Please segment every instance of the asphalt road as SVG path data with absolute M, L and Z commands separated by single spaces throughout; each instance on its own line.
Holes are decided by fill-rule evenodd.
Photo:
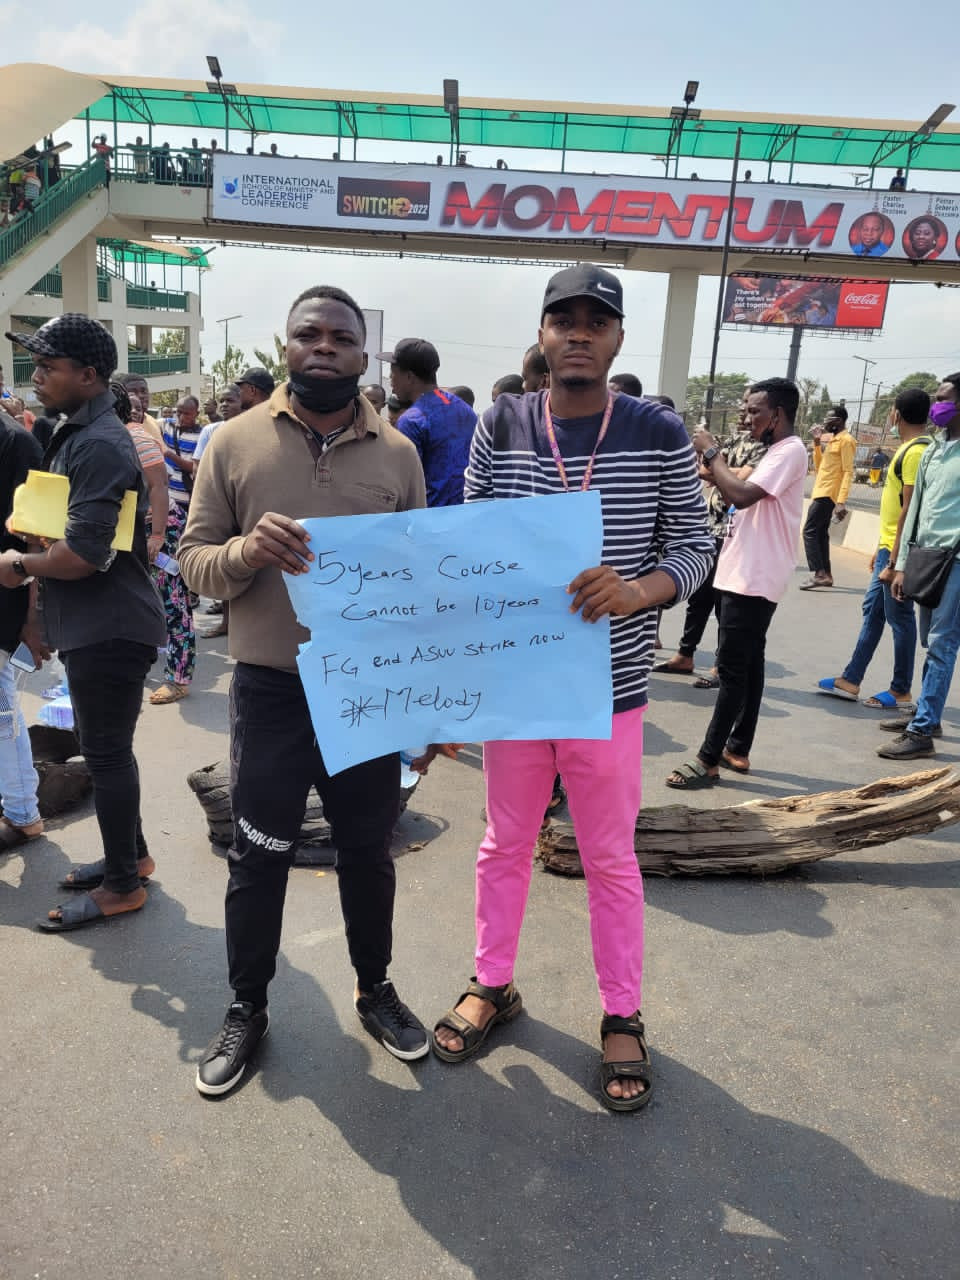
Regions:
M 957 1276 L 957 838 L 960 828 L 818 863 L 775 878 L 648 879 L 646 1017 L 656 1072 L 656 1097 L 642 1114 L 615 1116 L 595 1096 L 599 1011 L 589 949 L 585 885 L 535 871 L 517 975 L 527 1011 L 470 1064 L 398 1063 L 363 1033 L 354 1012 L 334 874 L 299 869 L 291 875 L 283 950 L 271 997 L 272 1027 L 254 1069 L 234 1095 L 211 1102 L 194 1092 L 194 1062 L 221 1021 L 227 999 L 221 918 L 225 863 L 211 849 L 185 773 L 224 756 L 229 662 L 221 640 L 204 643 L 194 693 L 178 706 L 145 709 L 138 732 L 146 831 L 159 868 L 145 911 L 126 920 L 59 938 L 33 931 L 69 864 L 99 853 L 89 809 L 52 824 L 47 838 L 0 862 L 0 958 L 6 978 L 0 1069 L 4 1102 L 0 1275 L 8 1279 L 305 1278 L 393 1280 L 730 1277 L 934 1280 Z M 813 694 L 815 678 L 838 673 L 856 635 L 866 562 L 839 551 L 832 592 L 788 594 L 770 629 L 767 699 L 753 758 L 755 773 L 689 799 L 704 807 L 859 783 L 909 769 L 877 760 L 875 713 Z M 416 794 L 395 839 L 400 876 L 393 979 L 426 1022 L 443 1012 L 471 972 L 473 867 L 483 802 L 479 752 L 469 749 L 460 763 L 438 762 Z M 675 802 L 662 779 L 698 746 L 713 696 L 659 675 L 652 679 L 644 768 L 647 804 Z M 960 756 L 956 681 L 937 757 L 954 765 Z M 867 691 L 885 687 L 891 655 L 885 639 Z M 666 615 L 665 639 L 679 635 L 680 614 Z

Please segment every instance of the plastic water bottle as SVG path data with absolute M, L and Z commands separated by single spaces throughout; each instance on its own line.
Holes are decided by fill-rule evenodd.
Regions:
M 422 756 L 426 750 L 426 746 L 420 746 L 416 748 L 409 748 L 400 750 L 401 770 L 401 787 L 405 789 L 415 786 L 420 780 L 420 775 L 410 769 L 412 761 Z

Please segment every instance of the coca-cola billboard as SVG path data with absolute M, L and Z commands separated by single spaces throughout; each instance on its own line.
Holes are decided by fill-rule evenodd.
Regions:
M 818 329 L 880 329 L 883 323 L 889 286 L 888 282 L 787 276 L 757 273 L 752 275 L 733 275 L 728 278 L 724 307 L 723 322 L 732 325 L 791 326 Z

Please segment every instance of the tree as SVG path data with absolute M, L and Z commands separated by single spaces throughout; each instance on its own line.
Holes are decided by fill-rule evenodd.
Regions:
M 913 388 L 919 388 L 929 392 L 931 396 L 939 385 L 941 380 L 938 375 L 923 371 L 919 371 L 904 378 L 886 394 L 878 397 L 875 401 L 869 419 L 871 425 L 878 426 L 885 425 L 897 397 L 902 391 Z
M 797 423 L 801 435 L 811 424 L 810 415 L 815 398 L 820 390 L 820 384 L 818 380 L 807 377 L 798 379 L 798 386 L 800 390 L 800 406 Z
M 186 330 L 178 328 L 162 330 L 154 342 L 154 355 L 161 356 L 183 355 L 187 353 Z M 176 390 L 169 390 L 156 394 L 152 399 L 163 408 L 173 408 L 177 403 L 180 393 Z
M 738 407 L 751 378 L 746 373 L 718 373 L 714 381 L 713 414 L 712 426 L 718 429 L 725 427 L 727 420 Z M 686 394 L 687 410 L 698 419 L 703 415 L 707 390 L 710 382 L 709 375 L 703 375 L 688 379 Z
M 154 344 L 154 354 L 161 356 L 184 354 L 187 352 L 186 333 L 185 329 L 167 329 L 160 333 Z
M 229 345 L 226 349 L 224 356 L 212 364 L 211 370 L 216 382 L 217 388 L 221 389 L 234 381 L 248 367 L 248 360 L 240 348 Z
M 825 383 L 821 385 L 819 398 L 808 408 L 807 426 L 812 426 L 823 422 L 834 402 Z
M 276 355 L 272 356 L 260 349 L 254 348 L 254 355 L 259 364 L 269 372 L 277 384 L 286 381 L 288 374 L 286 356 L 286 347 L 280 336 L 276 332 L 273 336 Z

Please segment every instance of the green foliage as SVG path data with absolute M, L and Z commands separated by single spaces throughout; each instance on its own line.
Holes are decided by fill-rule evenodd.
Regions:
M 800 405 L 797 422 L 798 430 L 803 434 L 813 424 L 811 415 L 813 406 L 817 401 L 820 390 L 820 384 L 818 380 L 808 377 L 798 378 L 798 386 L 800 390 Z
M 258 348 L 254 348 L 254 356 L 258 364 L 265 368 L 272 376 L 277 384 L 286 381 L 288 375 L 285 344 L 279 335 L 275 333 L 273 336 L 275 355 L 271 355 Z
M 229 345 L 226 349 L 224 357 L 212 363 L 211 369 L 218 391 L 233 381 L 247 368 L 249 363 L 242 349 Z
M 182 329 L 168 329 L 161 332 L 154 343 L 154 355 L 163 356 L 186 354 L 187 350 L 186 339 L 186 331 Z
M 724 429 L 724 422 L 728 425 L 740 402 L 747 387 L 753 381 L 746 373 L 717 373 L 714 384 L 713 411 L 712 426 L 719 430 Z M 706 401 L 706 395 L 710 380 L 707 374 L 688 379 L 686 396 L 687 402 L 688 420 L 696 422 L 703 414 Z
M 871 411 L 869 421 L 872 426 L 885 426 L 897 396 L 903 391 L 909 388 L 920 388 L 933 394 L 941 380 L 939 376 L 925 371 L 919 371 L 904 378 L 888 392 L 876 399 Z

